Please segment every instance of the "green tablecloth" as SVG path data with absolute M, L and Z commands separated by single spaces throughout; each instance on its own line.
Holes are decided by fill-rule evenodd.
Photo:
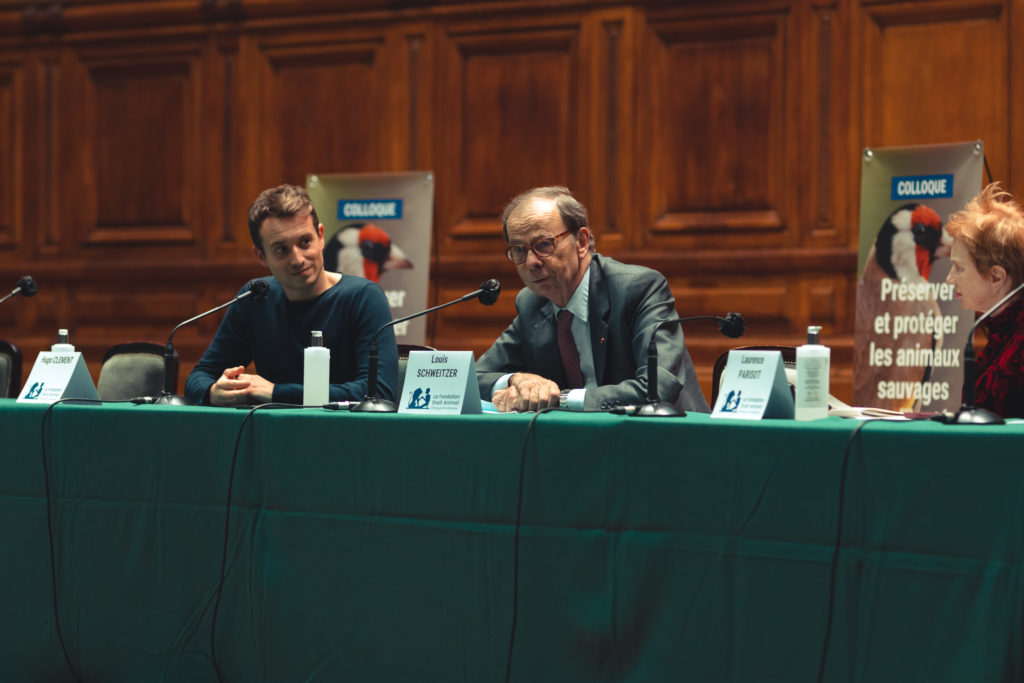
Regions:
M 662 419 L 555 413 L 540 416 L 526 450 L 519 566 L 518 621 L 511 680 L 536 682 L 673 681 L 815 681 L 822 658 L 844 450 L 857 423 L 833 418 L 815 423 L 718 421 L 702 415 Z M 217 622 L 216 659 L 229 681 L 501 682 L 504 678 L 512 616 L 513 546 L 521 455 L 531 416 L 396 416 L 291 410 L 256 412 L 241 431 L 229 539 L 229 571 Z M 45 433 L 56 553 L 57 613 L 72 663 L 83 681 L 197 683 L 217 681 L 211 660 L 210 626 L 222 550 L 229 469 L 245 410 L 152 406 L 55 406 L 42 431 L 45 408 L 0 401 L 0 680 L 72 682 L 55 631 L 41 446 Z M 923 423 L 870 423 L 852 443 L 844 483 L 844 512 L 826 681 L 1000 681 L 1024 678 L 1022 556 L 1024 545 L 1024 425 L 972 428 Z

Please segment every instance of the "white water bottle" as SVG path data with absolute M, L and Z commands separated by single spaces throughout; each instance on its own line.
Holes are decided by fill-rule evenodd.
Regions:
M 51 346 L 51 352 L 68 353 L 75 353 L 75 346 L 69 343 L 69 331 L 65 328 L 60 328 L 58 331 L 58 342 Z
M 797 380 L 795 403 L 795 420 L 812 420 L 828 417 L 828 408 L 830 361 L 830 348 L 819 343 L 820 326 L 808 326 L 807 344 L 796 348 L 796 358 Z
M 303 405 L 323 405 L 329 402 L 330 355 L 330 350 L 323 345 L 322 331 L 313 330 L 311 334 L 311 346 L 305 348 L 304 353 Z

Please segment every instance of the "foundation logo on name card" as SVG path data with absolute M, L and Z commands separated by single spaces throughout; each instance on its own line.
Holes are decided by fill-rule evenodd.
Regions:
M 721 409 L 721 412 L 726 413 L 733 413 L 737 412 L 741 401 L 742 391 L 738 390 L 730 390 Z
M 409 409 L 425 409 L 430 405 L 431 397 L 431 391 L 428 386 L 425 390 L 422 388 L 416 388 L 413 392 L 407 407 Z

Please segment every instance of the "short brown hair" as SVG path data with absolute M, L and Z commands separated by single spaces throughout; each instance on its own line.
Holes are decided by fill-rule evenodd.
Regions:
M 263 247 L 260 235 L 260 230 L 263 223 L 267 218 L 290 218 L 301 215 L 310 214 L 312 218 L 314 230 L 320 225 L 316 211 L 308 194 L 304 188 L 295 185 L 283 184 L 277 187 L 265 190 L 258 196 L 249 209 L 248 220 L 250 235 L 255 247 L 263 253 Z
M 1024 282 L 1024 213 L 1009 193 L 1003 190 L 998 183 L 991 183 L 986 187 L 961 210 L 950 216 L 946 228 L 949 234 L 964 245 L 980 274 L 987 275 L 996 264 L 1005 268 L 1013 286 Z

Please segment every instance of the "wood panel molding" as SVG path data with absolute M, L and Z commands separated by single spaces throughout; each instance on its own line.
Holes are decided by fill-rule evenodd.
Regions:
M 862 86 L 866 145 L 875 147 L 952 142 L 981 139 L 990 147 L 1003 150 L 1009 143 L 1008 57 L 1010 36 L 1007 13 L 1002 2 L 963 0 L 925 0 L 911 7 L 906 3 L 864 6 L 863 40 L 865 52 Z M 1008 160 L 996 154 L 992 159 L 993 173 L 1000 178 L 1008 167 Z M 977 102 L 986 102 L 985 107 L 976 107 Z
M 833 194 L 835 190 L 833 169 L 835 148 L 833 130 L 835 125 L 834 96 L 834 73 L 836 54 L 835 46 L 837 42 L 835 6 L 827 5 L 814 8 L 814 19 L 817 24 L 816 40 L 817 76 L 817 99 L 816 103 L 817 132 L 816 149 L 811 152 L 815 158 L 813 184 L 815 190 L 814 221 L 811 234 L 813 238 L 824 239 L 837 237 L 835 219 Z
M 782 180 L 787 176 L 785 127 L 787 12 L 733 16 L 660 18 L 649 21 L 644 59 L 651 67 L 640 73 L 640 118 L 652 124 L 638 128 L 638 157 L 648 159 L 642 170 L 648 205 L 649 241 L 654 247 L 666 236 L 700 235 L 701 242 L 716 244 L 736 238 L 749 239 L 749 233 L 761 233 L 763 243 L 780 243 L 788 236 Z
M 750 210 L 694 211 L 665 213 L 654 222 L 651 232 L 668 234 L 704 232 L 709 233 L 762 231 L 777 231 L 783 228 L 783 221 L 776 210 Z
M 576 184 L 580 106 L 576 93 L 579 82 L 579 24 L 563 22 L 516 26 L 512 31 L 496 23 L 450 29 L 442 38 L 440 91 L 446 94 L 439 103 L 440 145 L 447 153 L 437 159 L 439 173 L 451 180 L 438 195 L 439 240 L 451 249 L 475 249 L 481 239 L 497 243 L 500 239 L 500 212 L 509 199 L 528 187 L 549 184 Z
M 390 106 L 387 85 L 391 78 L 392 61 L 386 53 L 389 43 L 386 35 L 379 31 L 353 33 L 329 31 L 315 34 L 290 33 L 262 38 L 258 46 L 258 73 L 250 63 L 243 67 L 243 78 L 258 78 L 263 88 L 258 95 L 261 113 L 257 125 L 261 135 L 260 153 L 257 157 L 262 181 L 260 188 L 249 188 L 252 196 L 265 187 L 284 182 L 304 184 L 307 173 L 324 173 L 386 170 L 389 166 L 386 141 L 398 121 L 405 127 L 405 117 Z
M 13 249 L 21 243 L 23 216 L 24 142 L 26 135 L 23 112 L 25 108 L 24 77 L 24 65 L 15 64 L 0 64 L 0 149 L 5 152 L 0 159 L 0 250 Z
M 93 125 L 92 166 L 96 176 L 96 225 L 85 238 L 85 244 L 112 243 L 122 239 L 127 243 L 143 244 L 148 241 L 194 241 L 195 237 L 185 215 L 195 205 L 189 200 L 193 163 L 187 158 L 194 150 L 189 144 L 192 137 L 190 128 L 195 125 L 195 102 L 198 98 L 194 54 L 182 60 L 157 60 L 141 65 L 87 64 L 90 116 Z M 144 202 L 126 202 L 122 194 L 146 197 Z
M 43 33 L 59 33 L 62 29 L 62 18 L 64 11 L 63 3 L 59 2 L 51 2 L 53 3 L 33 4 L 27 5 L 24 9 L 22 15 L 23 29 L 26 34 L 33 35 Z
M 200 6 L 205 19 L 212 21 L 238 21 L 244 19 L 245 15 L 244 4 L 242 0 L 200 0 Z

